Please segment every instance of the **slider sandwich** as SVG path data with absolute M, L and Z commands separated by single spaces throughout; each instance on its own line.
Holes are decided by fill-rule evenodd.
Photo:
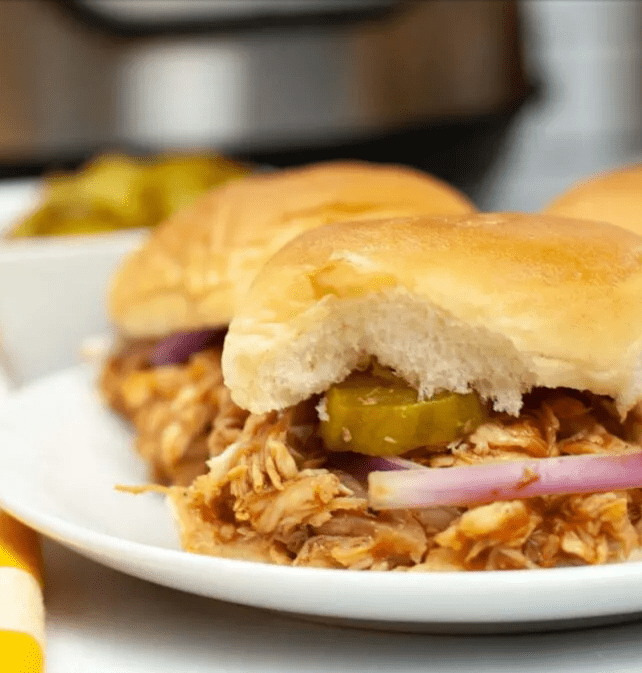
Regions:
M 277 249 L 304 230 L 341 219 L 363 219 L 423 213 L 471 213 L 475 208 L 461 193 L 427 174 L 407 168 L 346 161 L 336 161 L 247 177 L 213 190 L 185 210 L 180 211 L 153 232 L 142 247 L 125 261 L 113 280 L 108 309 L 120 337 L 102 372 L 101 388 L 108 403 L 135 426 L 137 450 L 150 465 L 154 480 L 166 484 L 186 484 L 206 470 L 205 460 L 219 453 L 239 435 L 248 413 L 232 402 L 222 379 L 220 360 L 223 335 L 255 273 Z
M 260 271 L 230 325 L 222 354 L 223 373 L 234 403 L 250 412 L 235 441 L 208 462 L 209 471 L 186 488 L 168 489 L 185 549 L 198 553 L 298 566 L 383 570 L 483 570 L 540 568 L 606 563 L 635 558 L 641 549 L 642 519 L 642 448 L 635 406 L 642 396 L 642 237 L 610 225 L 549 216 L 507 213 L 403 218 L 330 224 L 305 232 L 279 250 Z
M 560 216 L 608 222 L 642 235 L 642 165 L 634 164 L 611 171 L 598 174 L 572 185 L 568 190 L 556 197 L 546 207 L 543 212 Z

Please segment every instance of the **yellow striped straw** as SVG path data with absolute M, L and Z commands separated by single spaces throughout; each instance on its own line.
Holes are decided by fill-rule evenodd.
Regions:
M 39 539 L 36 533 L 0 510 L 0 672 L 5 673 L 44 673 L 45 636 L 44 609 L 42 586 L 42 559 Z

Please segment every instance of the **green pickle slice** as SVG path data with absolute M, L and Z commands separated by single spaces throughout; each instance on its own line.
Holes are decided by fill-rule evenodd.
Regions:
M 417 391 L 391 372 L 385 376 L 376 368 L 376 373 L 354 373 L 342 382 L 331 387 L 326 394 L 326 407 L 328 420 L 321 420 L 320 432 L 327 449 L 335 451 L 351 451 L 376 456 L 399 455 L 419 447 L 444 445 L 473 430 L 487 418 L 486 407 L 475 393 L 461 394 L 450 392 L 439 393 L 427 400 L 418 400 Z

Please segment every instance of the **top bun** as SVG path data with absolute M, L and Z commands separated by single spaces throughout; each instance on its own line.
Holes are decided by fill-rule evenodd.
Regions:
M 612 225 L 538 215 L 506 213 L 440 217 L 419 217 L 355 223 L 335 223 L 302 234 L 279 251 L 260 272 L 230 326 L 223 350 L 223 373 L 235 403 L 256 413 L 284 408 L 323 391 L 346 376 L 369 354 L 393 369 L 427 397 L 442 389 L 460 392 L 474 389 L 498 409 L 518 414 L 524 393 L 535 386 L 581 388 L 614 397 L 622 414 L 642 395 L 642 237 Z
M 642 235 L 642 165 L 632 165 L 611 172 L 600 174 L 577 184 L 551 202 L 543 211 L 550 214 L 574 218 L 597 220 L 611 223 Z
M 334 221 L 419 214 L 469 213 L 476 211 L 470 201 L 456 190 L 424 173 L 404 167 L 359 162 L 337 161 L 252 176 L 229 183 L 206 194 L 190 207 L 177 213 L 154 231 L 143 246 L 126 260 L 114 279 L 109 298 L 109 312 L 114 322 L 127 337 L 157 337 L 172 333 L 227 325 L 257 271 L 276 250 L 304 230 Z

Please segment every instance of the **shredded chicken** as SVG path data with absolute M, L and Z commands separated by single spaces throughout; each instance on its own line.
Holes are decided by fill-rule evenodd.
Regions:
M 347 474 L 324 467 L 315 432 L 301 433 L 293 422 L 295 409 L 279 415 L 250 416 L 236 442 L 208 462 L 210 472 L 197 478 L 189 487 L 169 489 L 186 551 L 285 564 L 352 569 L 432 571 L 523 569 L 616 562 L 640 553 L 642 542 L 642 490 L 578 495 L 550 496 L 498 502 L 470 507 L 444 507 L 407 511 L 370 511 L 363 485 Z M 498 415 L 444 453 L 425 452 L 424 463 L 445 466 L 519 457 L 543 457 L 577 453 L 618 453 L 634 447 L 605 428 L 604 422 L 624 434 L 624 428 L 615 417 L 600 419 L 592 406 L 571 396 L 552 394 L 516 419 Z
M 375 514 L 369 511 L 365 492 L 346 475 L 311 466 L 317 462 L 314 441 L 303 444 L 292 430 L 292 411 L 280 415 L 250 416 L 238 441 L 209 462 L 210 472 L 197 478 L 188 488 L 172 487 L 170 494 L 181 529 L 182 544 L 186 550 L 199 553 L 248 558 L 284 564 L 360 569 L 387 569 L 419 563 L 428 548 L 425 528 L 411 512 Z
M 150 463 L 155 480 L 172 486 L 167 490 L 178 520 L 184 548 L 191 552 L 281 564 L 354 569 L 424 571 L 522 569 L 615 562 L 642 556 L 642 489 L 582 495 L 577 494 L 495 502 L 471 507 L 441 507 L 404 511 L 374 511 L 368 508 L 366 488 L 356 477 L 331 467 L 316 432 L 319 415 L 326 412 L 323 401 L 314 409 L 315 400 L 281 414 L 251 415 L 234 405 L 222 381 L 219 347 L 194 354 L 186 364 L 155 367 L 149 365 L 149 347 L 144 345 L 111 358 L 103 373 L 102 389 L 110 405 L 134 424 L 137 450 Z M 495 413 L 469 436 L 437 451 L 417 449 L 409 457 L 428 466 L 445 468 L 490 461 L 592 453 L 617 454 L 639 447 L 641 420 L 636 415 L 622 424 L 609 399 L 559 390 L 540 390 L 529 396 L 519 418 Z
M 189 484 L 197 476 L 207 471 L 206 460 L 220 453 L 238 437 L 248 414 L 233 403 L 228 390 L 224 385 L 221 369 L 221 348 L 215 348 L 193 354 L 187 363 L 154 367 L 149 366 L 149 348 L 143 345 L 109 359 L 102 375 L 101 388 L 106 399 L 111 406 L 133 424 L 136 434 L 136 448 L 143 458 L 149 463 L 154 481 L 165 484 Z

